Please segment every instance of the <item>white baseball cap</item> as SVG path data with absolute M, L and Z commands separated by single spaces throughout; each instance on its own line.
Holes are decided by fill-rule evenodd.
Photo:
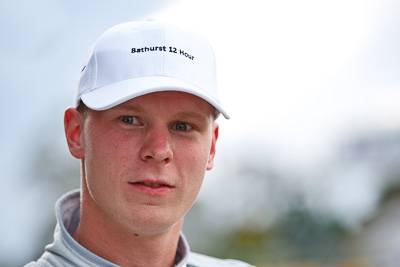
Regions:
M 214 52 L 210 44 L 202 37 L 197 34 L 171 25 L 153 21 L 140 21 L 123 23 L 115 26 L 103 33 L 89 51 L 86 57 L 79 81 L 75 101 L 76 107 L 81 99 L 88 108 L 95 110 L 103 110 L 108 109 L 138 96 L 159 91 L 181 91 L 195 95 L 205 100 L 215 107 L 228 120 L 228 115 L 221 105 L 217 84 Z

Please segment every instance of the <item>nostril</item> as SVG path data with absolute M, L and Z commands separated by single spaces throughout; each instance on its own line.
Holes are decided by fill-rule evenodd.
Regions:
M 144 160 L 149 161 L 155 160 L 158 159 L 150 155 L 146 155 L 145 157 L 144 155 Z M 156 161 L 162 162 L 162 161 L 166 163 L 168 163 L 172 160 L 168 157 L 166 157 L 164 158 Z

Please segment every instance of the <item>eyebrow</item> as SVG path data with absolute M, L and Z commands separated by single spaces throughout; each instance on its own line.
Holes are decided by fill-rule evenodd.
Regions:
M 180 111 L 176 113 L 175 112 L 174 117 L 181 119 L 194 119 L 198 120 L 207 121 L 207 115 L 199 112 L 189 111 Z M 146 113 L 146 111 L 141 105 L 137 104 L 135 105 L 121 105 L 113 107 L 114 110 L 119 111 L 128 111 L 138 113 Z
M 180 112 L 179 111 L 176 115 L 177 117 L 185 119 L 188 118 L 200 120 L 206 121 L 207 120 L 207 116 L 204 114 L 196 112 L 184 111 Z
M 126 111 L 141 112 L 145 112 L 145 110 L 142 106 L 138 105 L 119 105 L 112 108 L 115 110 L 122 111 Z

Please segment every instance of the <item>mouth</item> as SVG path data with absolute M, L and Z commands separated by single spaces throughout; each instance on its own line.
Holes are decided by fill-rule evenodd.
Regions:
M 157 197 L 165 196 L 175 191 L 175 186 L 166 183 L 162 181 L 139 181 L 137 182 L 131 182 L 129 183 L 131 187 L 135 190 L 137 190 L 143 194 L 149 195 L 152 196 L 159 196 Z
M 172 187 L 166 184 L 160 183 L 144 182 L 139 182 L 135 184 L 140 184 L 154 188 L 165 187 Z

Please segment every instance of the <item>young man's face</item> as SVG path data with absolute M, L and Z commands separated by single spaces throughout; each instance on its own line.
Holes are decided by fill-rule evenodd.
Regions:
M 97 216 L 99 220 L 105 219 L 119 227 L 141 234 L 156 234 L 167 230 L 182 218 L 196 199 L 206 171 L 212 168 L 215 151 L 215 144 L 218 134 L 218 127 L 213 118 L 214 109 L 209 103 L 193 95 L 180 92 L 157 92 L 138 97 L 105 111 L 90 111 L 82 121 L 81 140 L 81 157 L 83 161 L 83 193 L 88 196 L 92 215 Z

